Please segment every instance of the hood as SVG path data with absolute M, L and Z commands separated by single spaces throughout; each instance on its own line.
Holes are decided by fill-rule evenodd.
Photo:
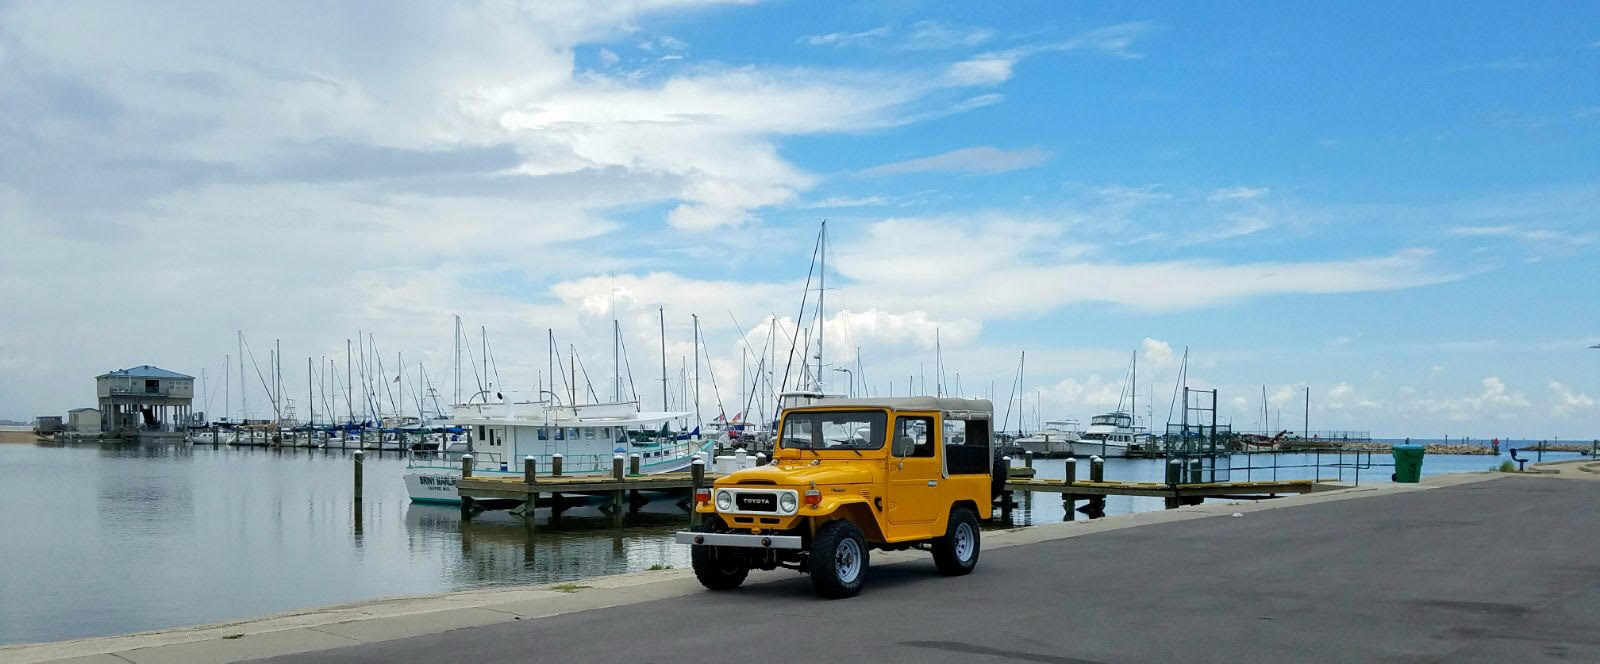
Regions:
M 808 485 L 813 482 L 820 485 L 861 484 L 875 482 L 877 472 L 873 465 L 853 461 L 838 461 L 824 460 L 820 465 L 814 465 L 808 460 L 797 462 L 788 462 L 777 466 L 767 465 L 738 471 L 716 481 L 715 486 L 729 486 L 739 484 L 757 483 L 789 486 Z

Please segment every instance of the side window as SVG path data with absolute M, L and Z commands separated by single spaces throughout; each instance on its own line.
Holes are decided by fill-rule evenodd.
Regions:
M 933 418 L 927 417 L 909 417 L 901 416 L 896 419 L 893 452 L 895 456 L 916 457 L 934 457 L 934 444 L 937 439 Z

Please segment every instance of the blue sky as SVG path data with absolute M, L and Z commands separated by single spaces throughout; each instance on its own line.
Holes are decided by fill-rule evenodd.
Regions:
M 279 337 L 300 385 L 305 357 L 336 357 L 358 329 L 443 376 L 450 363 L 451 314 L 488 327 L 506 386 L 538 389 L 548 328 L 583 355 L 592 375 L 609 373 L 611 300 L 616 299 L 643 401 L 659 400 L 656 307 L 666 307 L 672 372 L 690 352 L 689 313 L 699 313 L 722 391 L 740 369 L 736 317 L 759 347 L 772 314 L 791 328 L 819 219 L 831 223 L 829 363 L 862 367 L 877 392 L 932 364 L 936 328 L 950 373 L 1006 402 L 1019 351 L 1028 351 L 1029 409 L 1047 417 L 1085 417 L 1117 406 L 1128 353 L 1141 349 L 1141 399 L 1153 390 L 1161 426 L 1183 347 L 1191 347 L 1190 384 L 1219 389 L 1225 418 L 1255 429 L 1262 395 L 1298 428 L 1301 389 L 1312 388 L 1312 429 L 1367 429 L 1384 436 L 1600 436 L 1600 338 L 1595 259 L 1600 229 L 1600 9 L 1592 4 L 1366 4 L 736 3 L 349 3 L 335 8 L 164 2 L 136 9 L 90 2 L 0 3 L 0 151 L 0 231 L 17 251 L 0 263 L 0 296 L 28 315 L 0 332 L 0 418 L 62 411 L 89 401 L 90 375 L 146 361 L 189 373 L 219 372 L 239 329 L 259 347 Z

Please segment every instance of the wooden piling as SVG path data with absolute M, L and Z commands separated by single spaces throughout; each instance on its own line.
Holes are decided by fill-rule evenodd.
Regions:
M 1203 462 L 1199 459 L 1191 459 L 1189 463 L 1189 483 L 1194 484 L 1198 484 L 1203 482 Z
M 1076 506 L 1077 495 L 1068 492 L 1062 494 L 1063 507 L 1068 521 L 1075 520 Z M 1065 466 L 1064 483 L 1068 485 L 1075 483 L 1077 471 L 1077 458 L 1069 456 L 1065 461 Z
M 469 454 L 466 454 L 461 457 L 461 469 L 463 479 L 470 478 L 472 477 L 473 465 L 473 455 Z
M 1025 467 L 1031 469 L 1033 468 L 1034 453 L 1032 451 L 1028 451 L 1024 450 L 1024 459 Z
M 1166 467 L 1165 481 L 1167 485 L 1175 490 L 1177 485 L 1181 482 L 1183 471 L 1183 462 L 1179 459 L 1171 459 Z M 1181 505 L 1181 500 L 1176 496 L 1172 496 L 1164 498 L 1164 507 L 1167 509 L 1173 509 Z
M 634 453 L 629 456 L 629 474 L 636 476 L 641 474 L 641 455 Z
M 1091 456 L 1091 465 L 1090 469 L 1091 481 L 1098 483 L 1105 481 L 1104 470 L 1104 460 L 1098 456 Z M 1090 498 L 1090 518 L 1098 518 L 1104 515 L 1106 500 L 1106 495 L 1097 495 Z
M 529 455 L 524 457 L 523 470 L 523 480 L 525 484 L 531 485 L 536 484 L 537 480 L 536 471 L 537 462 L 534 456 Z
M 555 477 L 559 477 L 562 475 L 563 465 L 563 454 L 557 453 L 552 455 L 551 466 L 551 474 Z
M 363 478 L 364 456 L 362 452 L 358 450 L 353 454 L 353 466 L 354 470 L 353 483 L 353 494 L 355 502 L 360 502 L 363 498 Z
M 704 486 L 705 461 L 697 454 L 691 465 L 691 480 L 690 525 L 699 525 L 702 517 L 698 511 L 698 494 Z

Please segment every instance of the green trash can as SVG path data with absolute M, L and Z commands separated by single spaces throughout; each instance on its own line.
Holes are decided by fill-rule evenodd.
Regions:
M 1400 444 L 1392 446 L 1392 453 L 1395 464 L 1395 470 L 1391 478 L 1395 483 L 1416 483 L 1420 481 L 1421 471 L 1425 454 L 1425 446 L 1418 444 Z

